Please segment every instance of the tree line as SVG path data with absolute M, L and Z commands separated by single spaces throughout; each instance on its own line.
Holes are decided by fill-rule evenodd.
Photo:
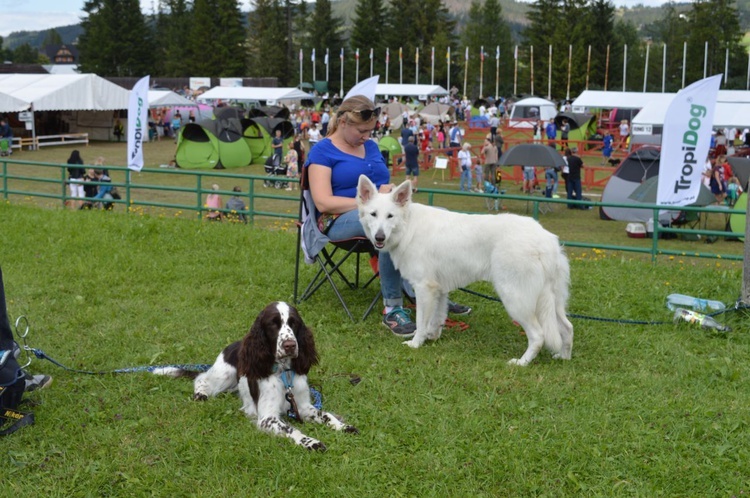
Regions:
M 735 0 L 698 0 L 686 8 L 670 3 L 659 21 L 639 27 L 617 18 L 612 0 L 537 0 L 530 4 L 527 26 L 519 32 L 505 18 L 499 0 L 472 0 L 467 14 L 453 15 L 441 0 L 357 0 L 349 29 L 333 12 L 330 0 L 318 0 L 312 5 L 303 0 L 252 0 L 250 13 L 242 14 L 238 0 L 158 0 L 153 14 L 142 13 L 139 0 L 86 0 L 78 44 L 81 71 L 107 76 L 183 77 L 188 76 L 233 77 L 277 77 L 280 86 L 297 86 L 302 62 L 304 81 L 312 83 L 313 63 L 317 80 L 324 80 L 328 68 L 330 90 L 337 92 L 343 63 L 345 89 L 355 84 L 356 49 L 360 49 L 360 79 L 369 76 L 371 48 L 373 72 L 384 77 L 388 63 L 389 82 L 419 83 L 454 84 L 462 90 L 465 75 L 468 96 L 491 95 L 498 80 L 500 94 L 531 93 L 558 98 L 576 95 L 586 88 L 639 91 L 675 91 L 683 86 L 683 59 L 686 85 L 706 75 L 727 71 L 726 88 L 745 89 L 749 60 L 743 45 L 739 14 Z M 494 70 L 499 47 L 499 70 Z

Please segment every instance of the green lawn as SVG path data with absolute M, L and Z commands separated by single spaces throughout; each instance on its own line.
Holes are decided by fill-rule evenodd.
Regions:
M 400 344 L 372 315 L 365 323 L 350 323 L 326 287 L 298 308 L 314 331 L 322 361 L 310 378 L 323 391 L 325 408 L 342 415 L 362 432 L 355 437 L 305 423 L 303 431 L 325 442 L 329 449 L 325 454 L 309 453 L 286 440 L 261 433 L 240 412 L 237 397 L 228 394 L 204 403 L 193 403 L 191 382 L 153 376 L 145 373 L 99 376 L 76 374 L 35 359 L 29 369 L 54 375 L 51 387 L 29 394 L 38 422 L 3 440 L 1 496 L 389 496 L 735 496 L 748 491 L 750 347 L 746 312 L 730 312 L 717 318 L 735 328 L 730 334 L 705 331 L 683 323 L 673 324 L 664 303 L 667 294 L 676 292 L 734 303 L 740 293 L 742 263 L 666 257 L 654 265 L 644 257 L 594 250 L 569 250 L 572 278 L 570 312 L 576 330 L 572 361 L 560 363 L 543 352 L 529 368 L 509 367 L 505 361 L 522 353 L 527 341 L 498 303 L 458 291 L 453 298 L 474 307 L 466 331 L 447 330 L 439 341 L 414 350 Z M 243 336 L 260 309 L 273 300 L 292 300 L 296 235 L 290 231 L 119 212 L 73 211 L 0 203 L 0 255 L 11 318 L 26 314 L 31 322 L 30 344 L 72 368 L 97 370 L 166 363 L 211 363 L 224 345 Z M 363 311 L 373 294 L 369 290 L 346 292 L 357 312 Z M 471 289 L 489 293 L 487 284 L 475 284 Z M 303 276 L 309 279 L 314 268 L 303 265 Z M 348 381 L 353 374 L 363 379 L 356 386 Z M 629 321 L 657 321 L 656 325 L 633 324 Z

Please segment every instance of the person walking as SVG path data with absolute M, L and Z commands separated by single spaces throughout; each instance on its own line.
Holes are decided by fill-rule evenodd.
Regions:
M 582 200 L 582 195 L 581 172 L 584 166 L 582 160 L 572 152 L 570 148 L 566 148 L 565 153 L 568 170 L 566 181 L 567 200 Z M 570 204 L 568 206 L 569 209 L 585 209 L 588 207 L 580 205 Z

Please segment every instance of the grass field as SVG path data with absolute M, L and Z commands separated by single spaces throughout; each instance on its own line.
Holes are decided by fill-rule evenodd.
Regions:
M 325 454 L 308 453 L 284 439 L 262 434 L 240 412 L 237 397 L 228 394 L 204 403 L 193 403 L 191 382 L 153 376 L 146 373 L 96 376 L 73 373 L 35 359 L 29 370 L 54 375 L 51 387 L 30 394 L 38 422 L 3 440 L 0 496 L 378 496 L 738 496 L 750 491 L 750 431 L 748 426 L 750 358 L 747 316 L 741 311 L 718 316 L 735 331 L 719 334 L 672 321 L 664 297 L 676 292 L 734 303 L 740 293 L 742 263 L 664 257 L 655 266 L 642 257 L 603 251 L 570 250 L 572 281 L 570 311 L 576 334 L 571 362 L 555 361 L 545 352 L 528 368 L 507 367 L 506 361 L 524 351 L 526 339 L 498 303 L 457 291 L 452 297 L 473 307 L 466 331 L 447 330 L 439 341 L 414 351 L 404 346 L 372 317 L 362 323 L 350 323 L 327 288 L 298 308 L 315 335 L 322 361 L 310 377 L 323 393 L 325 409 L 344 415 L 362 434 L 353 436 L 306 424 L 301 429 L 329 446 Z M 244 334 L 260 309 L 272 300 L 292 300 L 295 235 L 289 231 L 186 219 L 90 211 L 84 212 L 0 203 L 0 255 L 11 318 L 26 314 L 32 327 L 28 343 L 74 369 L 96 370 L 169 363 L 211 363 L 221 348 Z M 347 292 L 356 311 L 363 311 L 373 294 L 368 290 Z M 303 266 L 303 275 L 309 279 L 314 268 Z M 489 293 L 485 283 L 471 289 Z

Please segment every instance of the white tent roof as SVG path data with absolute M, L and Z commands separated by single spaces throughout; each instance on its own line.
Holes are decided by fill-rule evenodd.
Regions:
M 712 127 L 747 127 L 750 123 L 750 92 L 746 91 L 722 90 L 718 94 Z M 632 120 L 632 125 L 663 125 L 667 110 L 675 95 L 676 94 L 665 94 L 670 98 L 663 98 L 649 102 L 644 107 Z
M 222 87 L 218 86 L 208 90 L 197 98 L 198 101 L 219 100 L 253 101 L 282 100 L 307 99 L 312 98 L 312 95 L 293 87 L 278 88 L 272 87 Z
M 0 76 L 0 92 L 11 96 L 25 103 L 27 108 L 31 106 L 34 111 L 74 110 L 113 110 L 128 109 L 129 91 L 94 74 L 61 75 L 41 74 L 5 74 Z
M 197 107 L 196 103 L 170 90 L 148 90 L 148 99 L 149 107 L 189 107 L 187 106 Z
M 671 93 L 641 92 L 627 92 L 605 91 L 585 90 L 571 103 L 574 112 L 578 112 L 577 108 L 582 110 L 591 108 L 610 109 L 618 108 L 623 109 L 639 109 L 644 107 L 648 103 L 656 100 L 665 99 L 671 100 L 675 94 Z
M 377 84 L 376 95 L 389 96 L 436 96 L 447 95 L 449 91 L 438 85 L 399 84 Z
M 6 113 L 19 112 L 25 110 L 29 107 L 28 103 L 14 97 L 5 93 L 0 93 L 0 112 Z
M 511 126 L 518 126 L 517 120 L 533 120 L 540 119 L 544 121 L 548 121 L 556 116 L 557 109 L 554 103 L 545 99 L 537 97 L 529 97 L 515 102 L 512 107 L 510 114 Z M 528 125 L 530 127 L 534 125 L 529 122 Z

